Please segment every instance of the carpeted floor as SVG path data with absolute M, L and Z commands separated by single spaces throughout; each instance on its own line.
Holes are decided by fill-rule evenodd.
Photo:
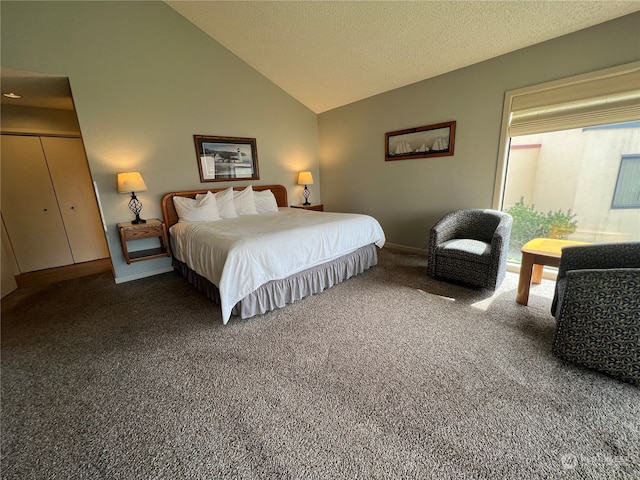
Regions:
M 471 289 L 434 280 L 425 275 L 426 259 L 382 250 L 378 266 L 323 293 L 262 316 L 246 320 L 233 319 L 223 327 L 218 309 L 173 272 L 116 286 L 109 273 L 13 293 L 2 300 L 2 479 L 234 479 L 295 479 L 486 478 L 490 479 L 581 478 L 640 478 L 640 389 L 554 358 L 550 351 L 554 324 L 549 312 L 554 283 L 533 286 L 528 308 L 515 303 L 516 275 L 510 274 L 497 292 Z

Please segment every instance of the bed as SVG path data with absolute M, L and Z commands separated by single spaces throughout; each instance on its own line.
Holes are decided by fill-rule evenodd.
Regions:
M 164 194 L 161 203 L 163 216 L 169 232 L 174 269 L 221 307 L 223 325 L 234 315 L 244 319 L 267 312 L 308 296 L 318 293 L 366 270 L 377 264 L 377 248 L 382 248 L 385 242 L 384 232 L 378 222 L 368 215 L 320 212 L 288 207 L 287 189 L 281 185 L 249 186 L 243 187 L 183 191 Z M 185 211 L 185 205 L 203 207 L 207 201 L 222 218 L 211 221 L 206 216 L 200 217 L 197 209 Z M 225 215 L 226 204 L 222 198 L 232 198 L 238 215 Z M 215 197 L 217 202 L 208 200 Z

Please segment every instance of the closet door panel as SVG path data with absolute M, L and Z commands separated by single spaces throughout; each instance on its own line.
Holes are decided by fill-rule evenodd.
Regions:
M 107 258 L 109 254 L 101 219 L 82 142 L 79 138 L 41 137 L 42 143 L 66 230 L 73 257 L 76 263 L 90 261 L 98 259 Z
M 1 199 L 2 216 L 21 273 L 72 264 L 73 260 L 62 218 L 59 209 L 39 137 L 2 135 L 1 144 L 1 176 L 2 180 Z

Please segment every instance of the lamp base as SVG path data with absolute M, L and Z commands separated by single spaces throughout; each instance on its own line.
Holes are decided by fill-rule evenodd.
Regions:
M 303 204 L 304 206 L 308 206 L 312 204 L 308 201 L 310 194 L 310 192 L 307 186 L 308 185 L 305 185 L 303 190 L 303 194 L 304 200 L 305 200 Z
M 135 224 L 142 224 L 146 223 L 146 220 L 140 218 L 139 214 L 142 209 L 142 204 L 133 191 L 131 198 L 129 202 L 129 207 L 132 212 L 136 218 L 130 223 Z

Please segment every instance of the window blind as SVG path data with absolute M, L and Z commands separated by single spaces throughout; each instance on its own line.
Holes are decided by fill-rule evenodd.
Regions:
M 522 93 L 512 92 L 508 130 L 510 137 L 598 125 L 640 120 L 640 61 L 627 65 L 590 74 L 552 82 L 531 88 L 523 89 Z
M 623 155 L 622 157 L 617 181 L 612 202 L 612 208 L 640 208 L 640 155 Z

